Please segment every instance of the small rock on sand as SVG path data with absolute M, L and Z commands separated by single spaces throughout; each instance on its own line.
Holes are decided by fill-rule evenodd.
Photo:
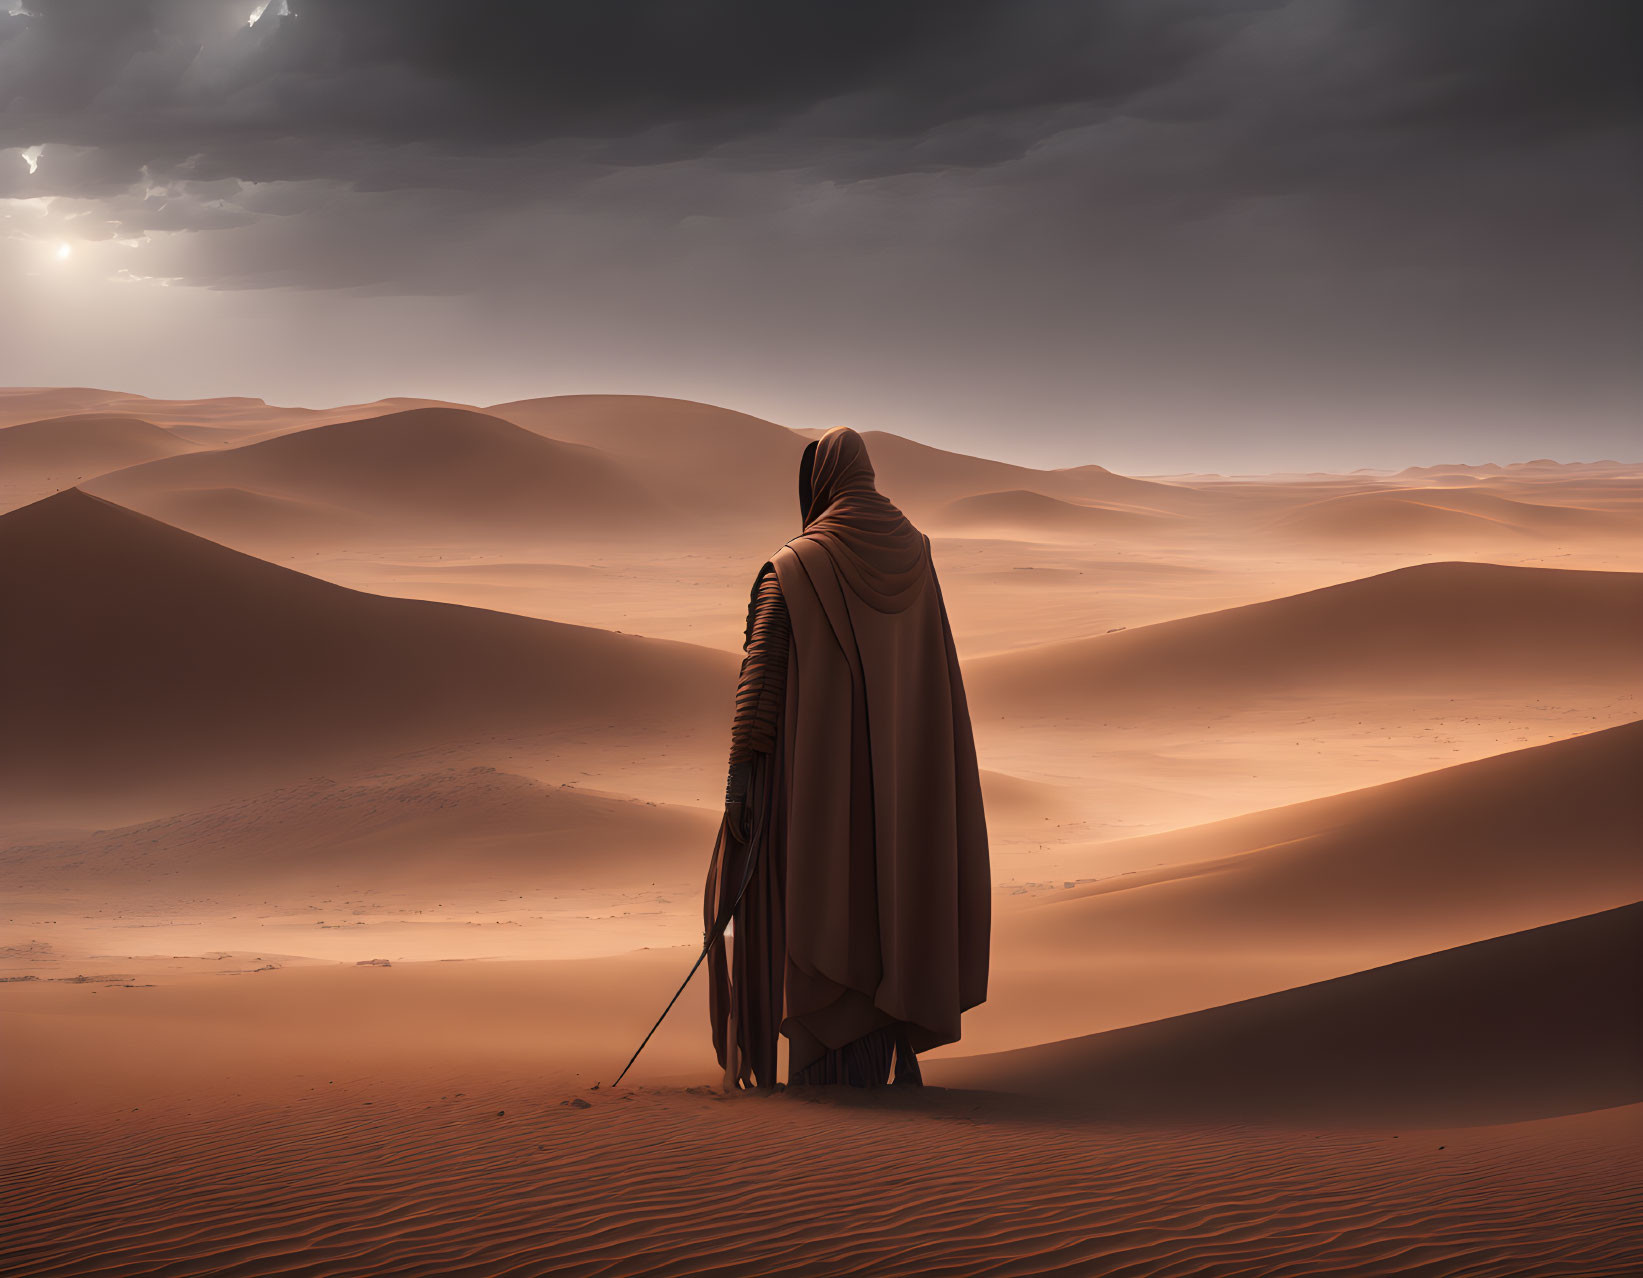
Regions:
M 367 960 L 357 961 L 356 966 L 390 967 L 391 964 L 389 960 L 382 958 L 375 958 Z
M 582 1109 L 591 1108 L 591 1103 L 580 1097 L 565 1100 L 561 1102 L 562 1106 Z

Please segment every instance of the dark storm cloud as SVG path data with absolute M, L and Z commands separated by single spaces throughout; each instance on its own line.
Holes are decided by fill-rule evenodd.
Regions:
M 915 172 L 971 172 L 1010 163 L 1073 128 L 1125 116 L 1176 127 L 1177 136 L 1153 139 L 1184 162 L 1118 166 L 1113 198 L 1212 199 L 1400 173 L 1450 160 L 1456 148 L 1517 146 L 1561 132 L 1607 129 L 1636 110 L 1639 7 L 1620 0 L 1302 3 L 1154 0 L 1091 4 L 1047 0 L 768 3 L 763 0 L 496 3 L 492 0 L 300 0 L 283 16 L 277 3 L 252 27 L 248 0 L 35 0 L 0 22 L 0 146 L 49 145 L 31 191 L 97 198 L 148 175 L 164 180 L 337 181 L 370 191 L 452 186 L 501 199 L 551 196 L 606 169 L 705 161 L 726 169 L 792 171 L 845 182 Z M 1180 135 L 1203 127 L 1212 156 L 1196 157 Z
M 655 162 L 690 157 L 713 145 L 789 127 L 803 135 L 802 118 L 820 103 L 838 103 L 826 125 L 853 139 L 911 138 L 958 119 L 1120 98 L 1180 70 L 1258 5 L 981 3 L 972 0 L 840 1 L 771 4 L 760 0 L 539 3 L 433 0 L 307 1 L 246 27 L 250 5 L 184 0 L 38 0 L 0 27 L 8 94 L 7 133 L 13 139 L 45 129 L 66 143 L 186 145 L 289 133 L 310 138 L 493 144 L 555 138 L 627 140 L 631 157 Z
M 955 123 L 1067 108 L 1116 109 L 1157 86 L 1177 87 L 1160 118 L 1199 119 L 1223 109 L 1225 89 L 1301 110 L 1280 132 L 1372 124 L 1392 128 L 1466 127 L 1501 136 L 1599 122 L 1636 105 L 1639 8 L 1627 0 L 1400 0 L 1237 3 L 1232 0 L 992 0 L 787 0 L 581 0 L 577 3 L 501 3 L 491 0 L 299 0 L 288 17 L 272 11 L 248 28 L 249 0 L 31 0 L 22 13 L 0 19 L 6 144 L 229 146 L 280 137 L 492 145 L 558 138 L 629 140 L 634 160 L 676 161 L 730 140 L 790 131 L 796 138 L 913 141 Z M 1193 69 L 1287 6 L 1301 16 L 1285 73 L 1278 81 L 1192 84 Z M 1021 141 L 977 127 L 973 155 L 952 147 L 943 163 L 992 163 Z M 1307 48 L 1306 29 L 1324 39 Z
M 1230 397 L 1279 409 L 1390 384 L 1431 402 L 1464 386 L 1519 403 L 1538 388 L 1586 385 L 1610 403 L 1637 379 L 1625 371 L 1638 318 L 1642 5 L 1625 0 L 600 0 L 507 4 L 477 0 L 275 0 L 249 25 L 257 0 L 30 0 L 0 20 L 0 191 L 15 235 L 133 244 L 123 274 L 233 290 L 280 288 L 475 297 L 495 316 L 615 325 L 623 339 L 670 351 L 701 332 L 773 362 L 822 338 L 866 368 L 892 348 L 907 365 L 945 369 L 992 358 L 1017 368 L 1047 411 L 1071 419 L 1098 384 L 1107 400 L 1182 418 Z M 13 148 L 42 147 L 32 174 Z
M 626 192 L 659 221 L 696 212 L 730 216 L 716 189 L 756 214 L 761 199 L 733 174 L 772 172 L 786 181 L 871 182 L 917 173 L 968 177 L 981 226 L 1005 179 L 1031 193 L 1030 221 L 1076 222 L 1089 207 L 1188 218 L 1244 198 L 1345 191 L 1396 199 L 1371 187 L 1586 133 L 1601 135 L 1636 117 L 1638 6 L 1619 0 L 1331 3 L 1152 0 L 1089 4 L 1050 0 L 769 3 L 759 0 L 506 4 L 476 0 L 298 0 L 286 15 L 277 0 L 253 27 L 248 0 L 35 0 L 0 22 L 0 146 L 47 146 L 36 173 L 0 172 L 0 195 L 49 194 L 95 200 L 169 184 L 185 206 L 195 183 L 333 182 L 356 194 L 451 188 L 469 195 L 446 230 L 472 234 L 492 206 L 584 198 L 595 208 L 624 197 L 612 170 L 674 168 Z M 117 215 L 120 233 L 243 224 L 222 212 L 144 220 L 167 203 L 150 197 Z M 293 215 L 310 202 L 316 248 L 339 207 L 314 188 L 285 197 Z M 1118 138 L 1079 137 L 1079 131 L 1117 121 Z M 1123 143 L 1124 124 L 1157 125 Z M 917 198 L 915 189 L 863 196 Z M 337 282 L 327 267 L 312 282 Z

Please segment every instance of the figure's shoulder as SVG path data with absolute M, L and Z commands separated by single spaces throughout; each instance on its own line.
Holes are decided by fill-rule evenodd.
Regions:
M 785 583 L 808 565 L 810 571 L 815 572 L 825 563 L 830 563 L 830 556 L 823 542 L 809 533 L 800 533 L 788 541 L 771 556 L 770 565 L 777 577 Z
M 807 598 L 815 595 L 818 589 L 834 576 L 834 566 L 828 551 L 822 541 L 808 534 L 801 533 L 788 541 L 771 556 L 770 565 L 785 598 L 791 600 L 796 594 Z
M 751 584 L 750 591 L 750 597 L 756 600 L 762 592 L 768 590 L 777 577 L 773 555 L 772 560 L 765 560 L 757 570 Z

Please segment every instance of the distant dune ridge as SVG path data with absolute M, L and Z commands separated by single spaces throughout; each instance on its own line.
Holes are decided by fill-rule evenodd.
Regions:
M 768 538 L 785 538 L 797 531 L 796 465 L 808 440 L 821 432 L 795 430 L 725 408 L 690 401 L 626 395 L 558 396 L 493 405 L 484 410 L 552 438 L 594 445 L 620 459 L 626 469 L 707 525 L 753 524 Z M 1024 533 L 1059 525 L 1093 534 L 1149 528 L 1171 516 L 1202 513 L 1218 506 L 1218 498 L 1189 488 L 1126 477 L 1093 465 L 1057 470 L 1039 470 L 939 449 L 882 431 L 866 431 L 865 435 L 881 491 L 915 518 L 954 531 L 993 525 L 1021 515 Z
M 1170 515 L 1104 504 L 1073 502 L 1021 489 L 961 497 L 937 509 L 931 517 L 932 527 L 950 531 L 994 531 L 1002 535 L 1028 536 L 1032 534 L 1086 536 L 1115 532 L 1124 533 L 1155 530 L 1172 522 Z
M 57 387 L 0 387 L 0 426 L 81 414 L 116 414 L 131 412 L 141 413 L 131 407 L 134 401 L 142 401 L 144 397 L 91 388 Z
M 1022 1092 L 1113 1115 L 1225 1121 L 1378 1119 L 1401 1122 L 1508 1122 L 1643 1102 L 1643 904 L 1637 903 L 1275 994 L 1120 1030 L 1005 1053 L 931 1063 L 927 1075 L 938 1084 Z
M 1220 709 L 1253 699 L 1330 688 L 1400 693 L 1445 691 L 1456 697 L 1505 687 L 1530 695 L 1550 686 L 1600 685 L 1643 689 L 1643 573 L 1601 572 L 1463 563 L 1418 565 L 1297 595 L 1100 636 L 1009 653 L 968 663 L 965 677 L 975 699 L 991 714 L 1108 714 L 1142 706 L 1155 713 L 1200 709 L 1199 697 L 1214 696 Z
M 1451 463 L 1407 467 L 1392 476 L 1394 480 L 1407 479 L 1434 479 L 1452 475 L 1457 476 L 1476 477 L 1504 473 L 1505 468 L 1495 463 L 1476 465 L 1464 463 Z
M 135 417 L 165 429 L 183 441 L 212 446 L 242 442 L 271 431 L 329 420 L 322 410 L 273 407 L 258 397 L 230 396 L 188 400 L 169 400 L 92 388 L 0 388 L 0 426 L 37 420 L 94 415 Z
M 1454 474 L 1478 477 L 1562 474 L 1599 474 L 1615 472 L 1637 472 L 1643 469 L 1643 464 L 1606 459 L 1589 462 L 1562 462 L 1549 459 L 1538 459 L 1532 461 L 1506 464 L 1490 463 L 1477 464 L 1455 463 L 1407 467 L 1393 475 L 1394 479 L 1431 478 Z
M 1055 470 L 1040 470 L 940 449 L 883 431 L 864 431 L 864 436 L 883 492 L 909 512 L 919 514 L 960 498 L 1004 491 L 1024 491 L 1069 501 L 1093 501 L 1164 514 L 1202 514 L 1219 504 L 1215 495 L 1178 485 L 1128 477 L 1094 465 Z
M 193 399 L 167 399 L 95 388 L 0 387 L 0 426 L 73 414 L 132 415 L 173 430 L 181 438 L 216 444 L 244 441 L 268 433 L 339 421 L 352 420 L 410 408 L 431 406 L 468 407 L 419 398 L 391 397 L 360 404 L 321 409 L 272 405 L 260 398 L 248 396 L 222 396 Z
M 681 504 L 727 517 L 733 514 L 790 524 L 796 519 L 798 461 L 807 442 L 820 431 L 798 431 L 722 407 L 692 401 L 632 395 L 572 395 L 497 404 L 484 410 L 552 438 L 597 446 Z M 1093 502 L 1142 515 L 1203 511 L 1215 505 L 1215 499 L 1187 488 L 1126 477 L 1097 466 L 1039 470 L 943 450 L 882 431 L 865 431 L 880 490 L 916 518 L 936 516 L 946 504 L 981 495 L 1006 493 L 1019 502 Z
M 1338 495 L 1299 507 L 1271 520 L 1271 528 L 1288 534 L 1336 539 L 1391 540 L 1430 537 L 1486 538 L 1580 534 L 1643 535 L 1643 526 L 1634 518 L 1616 512 L 1514 499 L 1481 489 L 1432 487 L 1418 490 L 1376 491 Z
M 404 534 L 438 535 L 465 528 L 587 530 L 617 531 L 661 517 L 657 501 L 601 452 L 585 446 L 551 440 L 490 415 L 456 408 L 421 408 L 295 431 L 255 443 L 133 467 L 91 482 L 87 490 L 138 509 L 176 502 L 180 494 L 199 489 L 238 489 L 264 496 L 337 508 L 352 514 L 388 520 Z
M 736 663 L 729 654 L 470 608 L 361 594 L 252 558 L 74 489 L 0 517 L 0 596 L 7 604 L 0 645 L 7 711 L 0 741 L 0 793 L 13 802 L 48 791 L 94 793 L 120 788 L 164 790 L 216 777 L 311 770 L 334 758 L 367 757 L 504 731 L 566 731 L 589 722 L 678 737 L 724 722 Z

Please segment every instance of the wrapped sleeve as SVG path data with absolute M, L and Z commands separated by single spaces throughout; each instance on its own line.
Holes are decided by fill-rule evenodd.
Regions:
M 753 591 L 744 647 L 745 654 L 738 683 L 730 755 L 732 773 L 756 754 L 773 752 L 785 698 L 790 631 L 788 614 L 775 572 L 765 571 Z

